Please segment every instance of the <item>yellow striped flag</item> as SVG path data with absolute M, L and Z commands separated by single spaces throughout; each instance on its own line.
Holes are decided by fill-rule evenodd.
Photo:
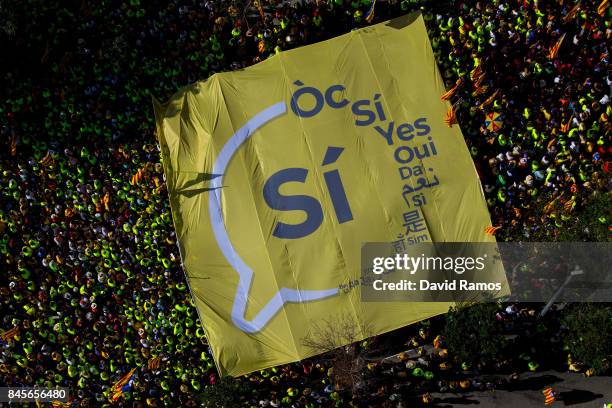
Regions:
M 551 387 L 548 387 L 542 391 L 545 397 L 545 405 L 551 405 L 555 400 L 555 394 Z
M 12 339 L 19 333 L 19 329 L 18 326 L 16 326 L 0 334 L 0 339 L 4 342 L 8 342 L 8 340 Z
M 566 22 L 566 23 L 573 19 L 579 10 L 581 5 L 581 2 L 579 1 L 563 18 L 564 22 Z
M 570 212 L 574 209 L 575 205 L 575 200 L 576 199 L 572 198 L 571 199 L 564 203 L 564 209 L 566 212 Z
M 606 10 L 608 6 L 609 2 L 608 0 L 603 0 L 598 7 L 597 12 L 601 17 L 604 17 Z
M 573 118 L 573 114 L 568 120 L 566 124 L 562 124 L 560 128 L 561 132 L 566 133 L 568 133 L 570 126 L 571 123 Z
M 545 206 L 543 209 L 543 213 L 546 214 L 550 214 L 553 210 L 556 205 L 563 197 L 563 193 L 562 193 L 547 204 Z
M 453 124 L 457 123 L 456 118 L 456 113 L 453 104 L 449 109 L 446 114 L 444 121 L 449 128 L 452 127 Z
M 550 58 L 548 59 L 555 59 L 563 42 L 566 35 L 565 33 L 564 33 L 555 44 L 550 48 L 548 57 Z
M 488 226 L 484 228 L 484 232 L 489 235 L 494 235 L 498 229 L 499 230 L 502 227 L 500 226 Z
M 477 77 L 474 83 L 474 88 L 478 89 L 482 87 L 481 86 L 485 78 L 485 74 L 483 73 L 481 74 L 480 74 L 478 78 Z
M 434 348 L 440 348 L 440 344 L 441 345 L 443 340 L 440 334 L 434 338 L 433 343 Z
M 263 20 L 265 17 L 265 13 L 262 6 L 260 5 L 262 4 L 258 4 L 258 8 L 257 6 L 261 19 Z
M 134 373 L 136 369 L 137 368 L 133 368 L 119 380 L 113 385 L 112 389 L 115 390 L 122 387 L 128 383 Z
M 148 362 L 148 368 L 151 370 L 155 370 L 159 368 L 161 360 L 161 357 L 157 356 L 159 357 L 151 358 Z
M 483 74 L 481 65 L 479 65 L 471 71 L 470 76 L 471 80 L 473 81 L 477 78 L 478 78 Z
M 489 90 L 489 86 L 485 85 L 477 88 L 476 89 L 472 94 L 473 98 L 474 97 L 484 94 Z
M 481 110 L 489 105 L 494 101 L 497 96 L 499 92 L 499 90 L 496 90 L 493 94 L 482 103 L 479 107 Z
M 114 402 L 117 401 L 124 391 L 127 391 L 131 385 L 131 380 L 136 368 L 133 368 L 112 386 L 110 391 L 112 394 L 111 400 Z
M 102 200 L 103 203 L 106 211 L 108 211 L 110 210 L 109 206 L 110 198 L 109 192 L 106 192 Z
M 458 79 L 455 85 L 449 90 L 440 97 L 440 99 L 444 101 L 449 100 L 454 96 L 458 88 L 462 81 L 461 79 Z
M 144 176 L 144 174 L 147 168 L 147 165 L 145 165 L 137 171 L 137 173 L 132 176 L 130 183 L 131 185 L 135 185 L 139 183 L 140 181 Z

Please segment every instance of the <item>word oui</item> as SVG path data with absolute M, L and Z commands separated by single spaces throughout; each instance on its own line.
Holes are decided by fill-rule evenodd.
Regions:
M 407 142 L 413 140 L 415 136 L 427 136 L 431 129 L 426 123 L 427 118 L 420 118 L 415 121 L 413 125 L 409 123 L 404 123 L 396 127 L 394 121 L 390 121 L 385 130 L 378 125 L 373 128 L 386 140 L 388 145 L 392 146 L 395 144 L 393 136 L 395 134 L 398 142 L 401 143 L 401 141 Z M 427 141 L 419 146 L 412 147 L 405 145 L 401 145 L 397 147 L 394 153 L 394 157 L 395 161 L 401 164 L 407 164 L 412 162 L 416 158 L 420 160 L 433 155 L 437 155 L 437 151 L 432 137 L 428 135 Z M 414 133 L 418 128 L 421 131 Z
M 338 84 L 332 85 L 323 91 L 311 86 L 304 86 L 303 82 L 298 80 L 293 83 L 300 88 L 293 93 L 290 104 L 293 112 L 297 117 L 308 118 L 316 116 L 327 106 L 333 109 L 339 109 L 349 106 L 355 117 L 354 125 L 359 126 L 369 126 L 378 121 L 382 123 L 388 121 L 381 99 L 381 94 L 375 94 L 372 99 L 362 99 L 352 102 L 343 96 L 346 89 L 343 85 Z M 404 145 L 397 147 L 394 154 L 395 160 L 401 164 L 408 164 L 416 158 L 420 160 L 438 154 L 432 137 L 428 136 L 431 130 L 426 118 L 418 118 L 412 123 L 402 123 L 396 126 L 395 121 L 391 121 L 384 126 L 379 125 L 373 126 L 377 133 L 382 136 L 389 146 L 393 146 L 396 141 L 399 143 L 412 141 L 415 137 L 427 137 L 427 141 L 421 145 L 412 147 Z M 306 103 L 301 102 L 302 98 L 314 99 L 314 106 L 305 107 Z

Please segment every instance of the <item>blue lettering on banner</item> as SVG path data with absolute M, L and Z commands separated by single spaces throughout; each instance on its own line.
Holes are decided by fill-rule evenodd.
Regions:
M 352 102 L 344 96 L 346 89 L 343 85 L 337 84 L 329 86 L 324 92 L 312 86 L 305 86 L 303 82 L 298 80 L 293 83 L 299 87 L 293 94 L 291 98 L 292 111 L 300 118 L 312 118 L 324 110 L 326 106 L 333 109 L 338 109 L 350 106 L 351 112 L 354 116 L 354 124 L 359 127 L 372 126 L 375 135 L 379 135 L 386 144 L 394 148 L 392 159 L 400 165 L 398 169 L 403 186 L 400 192 L 402 198 L 408 208 L 424 206 L 427 202 L 425 195 L 418 190 L 431 188 L 441 184 L 431 167 L 427 173 L 422 167 L 422 160 L 438 154 L 433 138 L 430 134 L 431 130 L 425 117 L 418 118 L 413 122 L 397 123 L 393 120 L 388 120 L 383 105 L 380 94 L 374 94 L 371 99 L 360 99 Z M 352 220 L 352 215 L 337 170 L 325 173 L 325 180 L 333 202 L 337 217 L 340 223 Z M 299 100 L 307 95 L 316 102 L 312 109 L 305 109 Z M 323 164 L 327 165 L 327 157 Z M 411 145 L 404 144 L 411 141 Z
M 265 183 L 263 193 L 266 202 L 270 208 L 282 211 L 302 210 L 307 214 L 306 221 L 295 225 L 278 222 L 273 233 L 274 237 L 290 239 L 299 239 L 312 233 L 321 225 L 323 218 L 323 212 L 319 201 L 310 196 L 304 195 L 283 196 L 279 191 L 281 185 L 288 182 L 305 182 L 308 170 L 304 168 L 289 168 L 280 171 L 271 176 Z
M 263 194 L 265 201 L 270 208 L 281 211 L 291 211 L 300 210 L 305 212 L 307 216 L 305 221 L 299 224 L 288 224 L 279 221 L 274 228 L 273 236 L 286 239 L 296 239 L 305 237 L 316 231 L 323 221 L 323 211 L 320 203 L 316 198 L 306 195 L 283 195 L 279 192 L 281 185 L 290 182 L 305 183 L 308 173 L 308 169 L 302 168 L 287 168 L 279 171 L 270 177 L 264 185 Z M 339 224 L 353 220 L 353 216 L 340 175 L 337 169 L 324 172 L 324 177 Z M 327 166 L 336 162 L 344 149 L 340 147 L 328 147 L 322 166 Z

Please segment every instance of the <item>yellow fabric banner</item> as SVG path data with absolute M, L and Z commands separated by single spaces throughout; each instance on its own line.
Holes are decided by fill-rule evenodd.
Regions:
M 349 316 L 354 320 L 358 339 L 385 332 L 446 312 L 450 303 L 360 302 L 360 249 L 364 242 L 494 242 L 494 237 L 483 232 L 491 223 L 475 168 L 458 126 L 447 127 L 443 120 L 450 104 L 439 99 L 444 89 L 421 15 L 413 14 L 355 31 L 324 42 L 284 52 L 245 70 L 216 74 L 177 93 L 165 104 L 155 104 L 159 139 L 173 217 L 183 263 L 193 296 L 221 375 L 236 375 L 302 359 L 325 351 L 305 347 L 304 340 L 315 325 L 334 316 Z

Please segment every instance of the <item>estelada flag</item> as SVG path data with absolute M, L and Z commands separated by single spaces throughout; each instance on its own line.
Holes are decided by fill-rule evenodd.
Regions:
M 544 405 L 551 405 L 556 400 L 556 396 L 552 388 L 550 387 L 546 387 L 542 392 L 544 395 L 545 399 L 544 403 L 546 404 Z
M 550 48 L 548 57 L 550 58 L 548 59 L 555 59 L 564 40 L 566 35 L 564 32 L 554 45 Z
M 110 390 L 111 396 L 111 401 L 115 402 L 122 396 L 124 392 L 128 391 L 131 386 L 133 379 L 134 372 L 136 371 L 136 368 L 132 368 L 131 370 L 122 377 L 112 386 Z

